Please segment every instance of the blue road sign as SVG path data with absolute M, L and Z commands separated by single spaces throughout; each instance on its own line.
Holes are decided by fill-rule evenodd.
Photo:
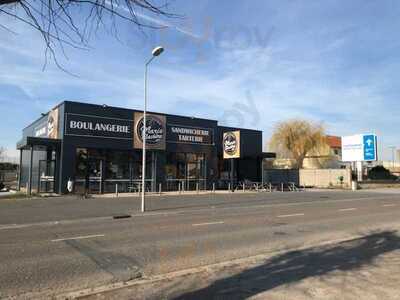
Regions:
M 376 153 L 376 136 L 374 135 L 364 135 L 363 138 L 364 158 L 365 161 L 373 161 L 377 160 Z

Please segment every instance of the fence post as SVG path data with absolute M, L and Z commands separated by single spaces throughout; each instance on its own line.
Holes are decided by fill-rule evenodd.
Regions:
M 118 183 L 116 183 L 115 188 L 115 196 L 118 197 Z

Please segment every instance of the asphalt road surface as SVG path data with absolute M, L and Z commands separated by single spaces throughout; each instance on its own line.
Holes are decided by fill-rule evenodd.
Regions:
M 179 196 L 155 196 L 148 199 L 148 212 L 144 214 L 139 213 L 140 198 L 97 198 L 82 200 L 72 197 L 65 197 L 31 200 L 0 200 L 0 297 L 42 298 L 90 287 L 95 287 L 145 276 L 149 276 L 268 252 L 279 249 L 291 248 L 319 241 L 334 239 L 344 233 L 351 234 L 367 230 L 383 229 L 391 224 L 398 224 L 400 215 L 400 193 L 342 192 L 330 192 L 269 193 Z M 130 214 L 131 218 L 114 220 L 113 215 Z

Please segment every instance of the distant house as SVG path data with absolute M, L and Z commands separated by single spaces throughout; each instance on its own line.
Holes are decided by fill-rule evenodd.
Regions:
M 305 159 L 303 164 L 303 168 L 308 169 L 334 168 L 341 168 L 343 164 L 342 165 L 341 158 L 342 153 L 341 144 L 341 137 L 328 135 L 326 137 L 326 144 L 308 154 Z

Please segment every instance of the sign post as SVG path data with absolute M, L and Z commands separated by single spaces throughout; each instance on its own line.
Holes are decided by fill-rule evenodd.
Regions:
M 234 192 L 234 160 L 232 157 L 230 160 L 231 164 L 230 162 L 230 182 L 231 192 Z

